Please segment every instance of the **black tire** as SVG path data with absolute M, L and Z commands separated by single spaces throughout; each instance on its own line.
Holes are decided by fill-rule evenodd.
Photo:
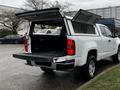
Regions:
M 87 62 L 82 68 L 82 73 L 81 73 L 84 78 L 86 79 L 84 80 L 89 80 L 95 77 L 96 69 L 96 59 L 94 55 L 88 55 Z
M 47 73 L 53 73 L 53 69 L 48 68 L 44 67 L 40 67 L 42 71 L 46 72 Z
M 116 54 L 112 56 L 113 62 L 113 63 L 118 64 L 120 63 L 120 47 L 118 47 L 118 51 L 117 54 Z

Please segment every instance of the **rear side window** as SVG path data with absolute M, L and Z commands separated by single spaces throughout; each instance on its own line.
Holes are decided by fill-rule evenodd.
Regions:
M 95 29 L 93 25 L 86 24 L 77 22 L 72 22 L 74 30 L 75 33 L 86 34 L 95 34 Z
M 100 26 L 101 32 L 103 36 L 110 37 L 112 36 L 112 32 L 110 31 L 108 27 L 104 26 Z
M 100 26 L 100 29 L 103 36 L 107 36 L 105 30 L 106 29 L 102 26 Z
M 109 37 L 113 36 L 112 33 L 108 27 L 105 27 L 105 29 L 107 37 Z

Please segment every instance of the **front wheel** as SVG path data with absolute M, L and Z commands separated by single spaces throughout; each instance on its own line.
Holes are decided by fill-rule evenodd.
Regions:
M 120 47 L 118 47 L 118 51 L 117 54 L 116 54 L 112 56 L 113 62 L 113 63 L 117 64 L 120 63 Z
M 44 67 L 40 67 L 42 71 L 46 72 L 47 73 L 52 73 L 53 71 L 53 69 L 48 68 Z
M 83 71 L 82 75 L 83 74 L 85 79 L 88 80 L 92 79 L 95 75 L 96 69 L 96 64 L 95 63 L 96 59 L 94 55 L 89 55 L 87 61 L 87 62 L 82 68 L 82 73 Z

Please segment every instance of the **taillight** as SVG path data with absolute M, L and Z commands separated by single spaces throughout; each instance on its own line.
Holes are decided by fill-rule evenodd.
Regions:
M 25 52 L 28 52 L 28 41 L 26 37 L 24 39 L 24 48 Z
M 74 40 L 68 39 L 67 42 L 67 55 L 75 55 L 75 44 Z

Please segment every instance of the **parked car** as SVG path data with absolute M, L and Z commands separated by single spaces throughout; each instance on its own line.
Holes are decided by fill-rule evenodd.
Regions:
M 3 44 L 23 44 L 24 42 L 24 36 L 20 35 L 9 35 L 5 36 L 1 38 L 0 39 L 0 43 Z
M 114 64 L 115 63 L 119 63 L 120 57 L 120 40 L 119 38 L 114 36 L 111 32 L 107 26 L 100 24 L 96 24 L 96 20 L 97 20 L 101 17 L 83 10 L 80 10 L 74 17 L 70 17 L 63 15 L 60 13 L 58 8 L 54 8 L 56 9 L 49 9 L 33 11 L 21 13 L 17 14 L 17 16 L 22 17 L 25 19 L 27 19 L 32 22 L 31 27 L 27 34 L 24 44 L 25 51 L 26 53 L 17 54 L 13 54 L 13 57 L 18 58 L 25 60 L 26 60 L 28 66 L 29 65 L 36 66 L 40 67 L 43 71 L 48 72 L 46 73 L 51 72 L 54 70 L 73 70 L 77 68 L 77 70 L 83 72 L 80 74 L 85 75 L 86 79 L 90 79 L 94 77 L 95 76 L 96 68 L 96 62 L 102 60 L 107 57 L 112 56 Z M 56 33 L 48 35 L 35 34 L 34 31 L 36 30 L 36 26 L 41 24 L 48 25 L 52 27 L 59 27 L 60 33 Z

